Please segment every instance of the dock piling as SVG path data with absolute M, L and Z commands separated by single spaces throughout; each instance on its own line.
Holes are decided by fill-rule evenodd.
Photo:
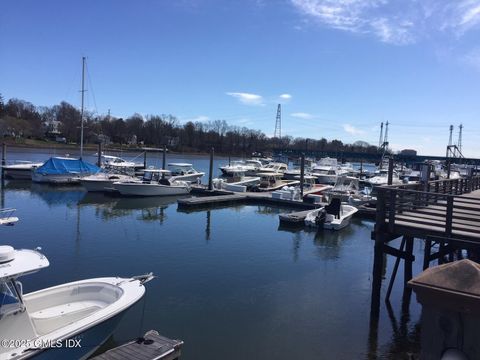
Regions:
M 392 185 L 393 181 L 393 165 L 394 165 L 393 161 L 393 157 L 392 156 L 389 158 L 388 175 L 388 185 Z
M 208 191 L 209 190 L 213 190 L 213 163 L 214 153 L 214 149 L 212 146 L 210 154 L 209 173 Z
M 5 165 L 6 165 L 7 146 L 6 143 L 3 143 L 2 146 L 2 166 Z
M 163 146 L 162 163 L 162 169 L 165 170 L 166 168 L 166 145 Z
M 166 149 L 167 151 L 166 145 L 163 146 L 162 163 L 162 170 L 165 170 L 166 168 Z M 166 178 L 165 177 L 165 173 L 162 173 L 162 179 Z
M 413 256 L 414 238 L 410 236 L 404 236 L 406 246 L 405 249 L 406 255 L 407 255 L 404 262 L 404 289 L 407 290 L 407 284 L 412 278 L 413 271 L 412 268 L 413 262 L 412 260 Z
M 6 143 L 3 143 L 2 146 L 2 166 L 6 165 L 6 157 L 7 147 Z M 1 171 L 1 176 L 2 186 L 3 188 L 3 181 L 5 177 L 3 167 Z
M 303 152 L 301 155 L 301 163 L 300 180 L 300 186 L 301 196 L 303 200 L 304 190 L 304 179 L 305 161 L 305 155 Z
M 145 170 L 147 167 L 147 152 L 145 149 L 144 154 L 144 162 L 143 166 Z
M 100 141 L 98 145 L 97 159 L 97 163 L 98 167 L 101 167 L 102 165 L 102 144 Z

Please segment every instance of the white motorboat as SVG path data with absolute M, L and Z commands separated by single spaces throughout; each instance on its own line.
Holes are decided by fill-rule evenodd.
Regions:
M 338 177 L 336 182 L 332 189 L 328 190 L 326 193 L 327 197 L 336 197 L 340 198 L 342 202 L 347 202 L 351 205 L 356 206 L 362 205 L 368 203 L 372 204 L 376 203 L 376 197 L 371 195 L 372 186 L 367 186 L 362 189 L 360 187 L 360 183 L 359 179 L 354 177 L 342 175 Z
M 101 172 L 96 174 L 95 174 L 81 178 L 80 181 L 81 185 L 89 192 L 103 192 L 108 190 L 112 188 L 114 182 L 123 182 L 139 180 L 133 176 L 121 174 L 109 173 Z
M 245 161 L 241 160 L 235 160 L 237 161 L 233 161 L 228 165 L 222 166 L 219 168 L 224 176 L 234 176 L 237 172 L 242 171 L 246 173 L 247 172 L 255 171 L 256 169 L 255 165 L 250 164 L 248 165 Z
M 245 172 L 243 170 L 239 170 L 234 172 L 232 170 L 231 176 L 227 177 L 213 179 L 213 184 L 216 189 L 221 190 L 236 192 L 246 192 L 250 188 L 254 187 L 260 184 L 260 177 L 250 176 L 245 176 Z
M 266 172 L 268 173 L 259 173 L 256 175 L 260 177 L 260 183 L 255 189 L 258 191 L 272 191 L 283 188 L 283 187 L 296 185 L 300 183 L 298 180 L 282 180 L 283 174 L 281 173 Z
M 168 163 L 168 169 L 170 172 L 172 177 L 176 180 L 185 181 L 193 183 L 197 183 L 205 174 L 204 172 L 200 172 L 194 169 L 192 164 L 186 163 Z
M 32 172 L 37 168 L 43 165 L 43 162 L 18 161 L 15 163 L 2 166 L 2 170 L 6 178 L 18 180 L 31 180 L 32 176 Z
M 261 173 L 276 173 L 274 174 L 280 173 L 283 175 L 284 172 L 288 170 L 288 165 L 284 163 L 276 162 L 272 162 L 256 170 L 254 174 L 258 176 Z M 247 171 L 246 175 L 249 175 L 249 172 Z
M 20 360 L 35 357 L 53 359 L 85 359 L 110 337 L 125 311 L 142 298 L 145 292 L 144 284 L 153 278 L 152 274 L 129 278 L 109 277 L 89 279 L 63 284 L 23 295 L 23 287 L 18 278 L 38 271 L 49 266 L 49 260 L 37 250 L 16 250 L 10 246 L 0 246 L 0 328 L 1 338 L 9 340 L 0 347 L 0 360 Z M 80 346 L 70 347 L 64 345 L 69 341 L 77 340 Z
M 139 180 L 123 182 L 114 182 L 113 186 L 121 195 L 130 196 L 167 196 L 188 194 L 190 192 L 191 188 L 190 184 L 184 181 L 174 180 L 166 178 L 171 174 L 169 170 L 146 169 L 144 173 L 143 179 Z
M 106 167 L 107 168 L 111 167 L 114 168 L 118 167 L 122 168 L 127 167 L 134 168 L 136 164 L 134 162 L 128 161 L 122 158 L 115 156 L 102 154 L 101 156 L 102 166 Z M 98 156 L 98 154 L 94 154 L 94 156 Z
M 16 210 L 17 209 L 11 208 L 2 208 L 4 209 L 0 209 L 0 225 L 13 225 L 20 220 L 19 219 L 19 218 L 13 215 Z
M 52 157 L 41 166 L 34 170 L 32 174 L 32 181 L 34 182 L 54 184 L 79 184 L 81 178 L 87 176 L 98 173 L 101 169 L 94 165 L 79 159 L 64 157 Z
M 386 185 L 388 184 L 388 170 L 380 169 L 376 175 L 372 177 L 365 180 L 365 181 L 373 186 L 377 186 Z M 398 184 L 402 183 L 396 171 L 393 171 L 392 176 L 392 184 Z
M 295 180 L 298 181 L 298 184 L 294 186 L 285 186 L 282 188 L 273 192 L 272 193 L 272 198 L 287 200 L 298 201 L 303 201 L 304 198 L 312 194 L 316 194 L 319 196 L 333 187 L 331 185 L 321 184 L 315 184 L 316 177 L 305 175 L 303 185 L 303 198 L 300 185 L 300 176 L 297 176 Z
M 309 227 L 323 227 L 324 229 L 339 230 L 349 225 L 351 218 L 358 210 L 358 209 L 350 205 L 342 204 L 340 198 L 333 198 L 330 203 L 324 207 L 313 210 L 306 215 L 305 220 L 305 225 Z
M 341 169 L 338 165 L 337 160 L 338 159 L 332 158 L 325 157 L 327 158 L 322 158 L 319 162 L 312 167 L 311 174 L 317 178 L 317 183 L 324 184 L 335 184 L 336 180 L 337 180 L 337 176 L 341 175 L 345 175 L 349 172 L 345 169 Z

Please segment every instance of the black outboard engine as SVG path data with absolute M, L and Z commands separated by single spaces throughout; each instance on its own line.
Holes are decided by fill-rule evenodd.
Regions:
M 316 225 L 320 228 L 323 228 L 326 218 L 326 211 L 323 207 L 322 209 L 320 209 L 315 219 L 315 221 Z

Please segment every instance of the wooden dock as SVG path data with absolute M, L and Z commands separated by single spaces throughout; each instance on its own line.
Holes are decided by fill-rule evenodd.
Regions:
M 272 198 L 270 192 L 251 192 L 239 193 L 227 192 L 227 194 L 216 195 L 215 193 L 210 193 L 206 190 L 200 193 L 204 196 L 193 197 L 177 200 L 179 210 L 188 210 L 192 211 L 198 209 L 202 209 L 212 207 L 218 207 L 242 204 L 265 205 L 270 205 L 290 207 L 305 210 L 316 208 L 316 205 L 309 203 L 300 201 Z
M 94 357 L 90 360 L 173 360 L 178 359 L 181 355 L 181 349 L 183 345 L 183 341 L 169 339 L 160 335 L 154 330 L 150 330 L 143 337 L 109 350 L 102 354 Z
M 392 186 L 385 186 L 377 188 L 377 206 L 375 216 L 376 222 L 372 237 L 375 242 L 372 293 L 372 311 L 378 311 L 385 254 L 396 257 L 396 262 L 387 292 L 387 301 L 391 291 L 400 259 L 404 261 L 404 287 L 412 277 L 412 264 L 415 259 L 413 253 L 414 239 L 425 241 L 423 261 L 423 269 L 428 268 L 431 261 L 436 260 L 441 264 L 446 256 L 452 258 L 455 251 L 465 249 L 475 251 L 480 251 L 480 176 L 474 176 L 469 178 L 433 181 L 423 184 L 419 184 Z M 390 242 L 402 236 L 401 246 L 397 248 L 391 246 Z

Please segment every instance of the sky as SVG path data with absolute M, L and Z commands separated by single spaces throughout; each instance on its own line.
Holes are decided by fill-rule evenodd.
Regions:
M 444 155 L 451 125 L 455 125 L 453 137 L 457 142 L 459 125 L 463 124 L 463 153 L 470 157 L 480 157 L 480 0 L 155 0 L 91 0 L 75 1 L 53 0 L 2 0 L 0 12 L 0 92 L 5 99 L 20 98 L 36 105 L 49 106 L 65 101 L 80 106 L 81 56 L 87 56 L 87 108 L 101 115 L 111 111 L 112 115 L 125 118 L 133 114 L 172 114 L 182 122 L 222 119 L 233 125 L 259 129 L 271 137 L 274 132 L 277 104 L 282 104 L 282 136 L 337 139 L 347 143 L 361 140 L 378 145 L 380 122 L 390 122 L 388 139 L 393 150 L 412 148 L 424 155 Z

